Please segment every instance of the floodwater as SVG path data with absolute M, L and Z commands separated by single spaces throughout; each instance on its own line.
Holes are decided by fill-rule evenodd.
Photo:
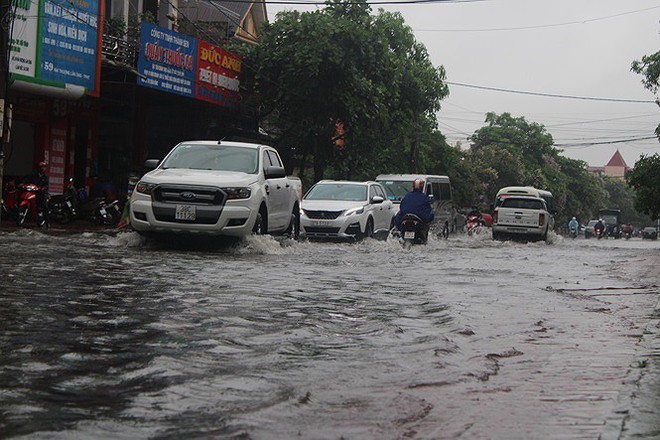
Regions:
M 369 240 L 359 243 L 308 243 L 258 237 L 234 244 L 151 243 L 134 233 L 53 235 L 25 231 L 0 234 L 0 438 L 51 439 L 233 438 L 238 439 L 537 439 L 660 438 L 660 381 L 659 242 L 632 240 L 569 240 L 554 236 L 550 244 L 494 242 L 487 236 L 457 236 L 404 250 L 398 242 Z

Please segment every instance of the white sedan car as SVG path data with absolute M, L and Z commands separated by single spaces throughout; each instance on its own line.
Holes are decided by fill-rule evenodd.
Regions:
M 363 182 L 323 180 L 311 187 L 302 199 L 301 225 L 308 238 L 341 238 L 345 239 L 371 237 L 375 234 L 387 233 L 391 229 L 395 212 L 392 202 L 387 199 L 384 189 L 379 183 L 371 181 Z

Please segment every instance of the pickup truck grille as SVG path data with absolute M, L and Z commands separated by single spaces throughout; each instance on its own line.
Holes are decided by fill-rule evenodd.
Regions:
M 318 211 L 304 210 L 304 211 L 308 218 L 313 219 L 336 219 L 341 215 L 343 211 Z
M 153 199 L 157 202 L 202 205 L 212 205 L 223 206 L 226 199 L 226 193 L 219 188 L 209 187 L 193 187 L 174 185 L 160 185 L 153 190 L 152 195 Z
M 223 209 L 227 196 L 225 192 L 219 188 L 199 186 L 171 185 L 160 185 L 152 190 L 152 207 L 155 218 L 159 221 L 174 223 L 201 224 L 213 224 L 217 223 Z M 195 214 L 192 219 L 181 220 L 176 218 L 177 205 L 193 205 Z

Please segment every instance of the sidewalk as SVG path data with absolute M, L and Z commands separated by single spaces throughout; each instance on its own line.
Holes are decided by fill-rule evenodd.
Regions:
M 48 228 L 38 226 L 32 222 L 27 223 L 21 227 L 17 227 L 14 221 L 9 219 L 3 220 L 0 224 L 0 233 L 14 233 L 23 230 L 32 230 L 51 235 L 81 234 L 84 233 L 93 233 L 114 234 L 131 230 L 129 226 L 121 228 L 94 223 L 84 220 L 75 220 L 67 224 L 52 223 Z

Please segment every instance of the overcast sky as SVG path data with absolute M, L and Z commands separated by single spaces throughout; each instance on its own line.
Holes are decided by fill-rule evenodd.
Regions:
M 544 0 L 485 0 L 476 1 L 378 6 L 390 11 L 399 11 L 414 32 L 418 41 L 425 45 L 434 64 L 446 68 L 448 82 L 526 92 L 608 99 L 652 101 L 657 98 L 641 84 L 641 76 L 629 71 L 632 62 L 660 50 L 660 1 L 644 0 Z M 467 146 L 466 137 L 484 125 L 485 114 L 491 111 L 525 117 L 527 121 L 543 124 L 567 157 L 584 160 L 594 166 L 603 166 L 618 148 L 630 167 L 643 154 L 660 153 L 660 144 L 657 139 L 609 143 L 615 141 L 654 136 L 654 129 L 660 122 L 660 107 L 654 103 L 629 103 L 546 97 L 480 89 L 450 84 L 450 94 L 443 102 L 438 117 L 438 126 L 452 144 L 459 140 Z M 288 9 L 309 10 L 319 6 L 296 6 L 267 3 L 269 20 L 274 21 L 277 12 Z

